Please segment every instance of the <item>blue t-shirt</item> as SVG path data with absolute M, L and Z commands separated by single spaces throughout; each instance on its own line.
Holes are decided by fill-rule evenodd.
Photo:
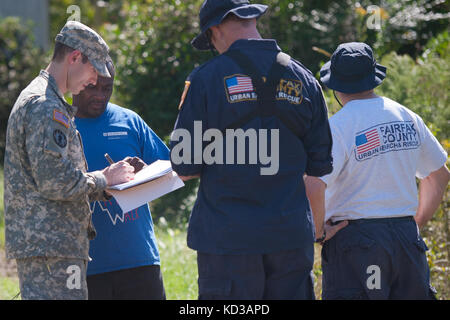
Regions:
M 142 266 L 160 264 L 160 259 L 153 228 L 153 224 L 148 204 L 124 214 L 113 197 L 110 201 L 97 201 L 90 203 L 93 210 L 93 222 L 97 232 L 96 238 L 90 242 L 89 256 L 93 259 L 89 262 L 87 273 L 89 275 Z M 161 140 L 136 113 L 108 102 L 105 112 L 99 118 L 76 118 L 75 122 L 82 137 L 85 156 L 88 163 L 89 171 L 101 170 L 109 165 L 103 154 L 108 153 L 114 161 L 119 161 L 128 156 L 137 156 L 148 164 L 160 159 L 169 160 L 169 150 Z
M 215 146 L 222 145 L 222 162 L 209 163 L 198 161 L 194 139 L 212 129 L 223 133 L 231 125 L 251 114 L 258 106 L 256 91 L 250 76 L 226 55 L 222 54 L 194 70 L 188 78 L 175 128 L 189 132 L 192 139 L 188 144 L 192 149 L 182 155 L 188 160 L 181 163 L 174 161 L 178 143 L 172 135 L 172 167 L 179 175 L 188 176 L 197 174 L 201 176 L 197 199 L 190 218 L 187 241 L 189 247 L 200 252 L 219 254 L 260 254 L 292 249 L 313 245 L 312 220 L 302 175 L 321 176 L 332 171 L 331 149 L 332 143 L 325 102 L 319 84 L 312 74 L 298 62 L 291 59 L 276 89 L 276 110 L 288 120 L 296 132 L 292 131 L 275 116 L 253 118 L 242 126 L 243 130 L 258 130 L 259 134 L 272 129 L 279 130 L 279 171 L 272 175 L 261 175 L 261 169 L 267 166 L 261 163 L 250 164 L 250 142 L 246 142 L 243 149 L 231 144 L 231 150 L 225 138 L 214 140 Z M 252 59 L 262 75 L 267 75 L 280 49 L 274 40 L 242 40 L 234 41 L 229 50 L 239 50 Z M 246 164 L 241 164 L 236 160 L 237 150 L 245 150 Z M 214 139 L 203 137 L 203 149 L 207 154 L 206 142 Z M 270 135 L 268 143 L 276 145 L 277 141 Z M 194 127 L 200 122 L 201 128 Z M 198 146 L 202 152 L 201 141 Z M 264 148 L 259 146 L 259 153 Z M 266 146 L 266 151 L 272 149 Z

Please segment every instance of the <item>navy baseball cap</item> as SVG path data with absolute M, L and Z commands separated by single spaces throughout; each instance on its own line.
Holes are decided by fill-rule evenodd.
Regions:
M 248 0 L 205 0 L 202 5 L 199 13 L 201 34 L 200 34 L 191 41 L 192 46 L 199 50 L 207 50 L 211 48 L 206 32 L 211 27 L 220 24 L 222 21 L 228 14 L 233 13 L 238 17 L 244 19 L 249 19 L 258 18 L 267 11 L 268 6 L 259 4 L 250 4 Z
M 357 42 L 352 42 L 339 45 L 329 61 L 320 69 L 320 79 L 327 87 L 333 90 L 344 93 L 357 93 L 370 90 L 380 85 L 386 76 L 386 72 L 387 68 L 377 63 L 373 55 L 371 47 L 365 43 Z

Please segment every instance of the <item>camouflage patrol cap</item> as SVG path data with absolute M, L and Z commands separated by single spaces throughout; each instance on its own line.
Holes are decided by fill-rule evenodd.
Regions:
M 77 21 L 68 21 L 54 40 L 74 49 L 78 50 L 85 55 L 97 71 L 99 75 L 110 78 L 111 76 L 106 65 L 106 61 L 109 49 L 106 43 L 99 34 L 87 26 Z

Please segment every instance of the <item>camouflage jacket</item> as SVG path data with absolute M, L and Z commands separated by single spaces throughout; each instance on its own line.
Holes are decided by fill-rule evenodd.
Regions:
M 58 88 L 55 79 L 42 69 L 39 75 L 22 91 L 13 108 L 8 121 L 4 172 L 5 234 L 7 258 L 22 258 L 36 256 L 68 257 L 88 259 L 89 239 L 95 237 L 89 204 L 89 200 L 103 200 L 106 179 L 100 171 L 88 173 L 80 135 L 75 126 L 74 121 L 75 108 L 69 105 L 64 99 Z

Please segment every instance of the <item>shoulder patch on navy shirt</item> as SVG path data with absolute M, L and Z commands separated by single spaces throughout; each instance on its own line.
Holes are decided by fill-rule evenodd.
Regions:
M 257 95 L 251 79 L 248 75 L 236 74 L 224 78 L 224 83 L 227 99 L 229 103 L 234 103 L 246 101 L 257 101 Z M 280 79 L 277 89 L 276 100 L 283 100 L 296 105 L 300 105 L 303 99 L 302 90 L 303 85 L 300 80 L 288 79 Z
M 181 98 L 178 108 L 178 110 L 182 110 L 181 109 L 183 105 L 191 84 L 191 82 L 189 81 L 185 81 L 185 85 Z
M 302 88 L 303 84 L 300 80 L 286 79 L 280 79 L 280 82 L 277 88 L 277 93 L 276 100 L 284 100 L 292 104 L 299 105 L 303 101 Z
M 257 96 L 253 85 L 252 80 L 249 76 L 241 74 L 236 74 L 234 75 L 228 76 L 224 78 L 224 82 L 225 90 L 227 97 L 229 103 L 233 103 L 245 101 L 257 101 Z

